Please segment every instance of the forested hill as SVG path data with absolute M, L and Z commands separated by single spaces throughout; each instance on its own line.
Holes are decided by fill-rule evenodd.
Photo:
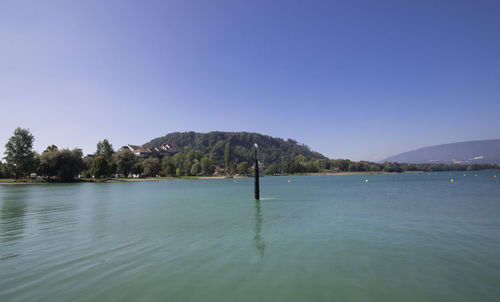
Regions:
M 224 153 L 227 142 L 230 142 L 231 146 L 232 160 L 237 163 L 245 161 L 251 163 L 252 161 L 252 148 L 255 142 L 259 145 L 259 160 L 264 162 L 265 166 L 275 162 L 280 163 L 280 162 L 293 160 L 297 155 L 303 155 L 307 161 L 319 159 L 326 159 L 326 157 L 317 152 L 311 151 L 309 147 L 298 143 L 294 140 L 290 139 L 286 140 L 256 133 L 240 132 L 223 132 L 215 131 L 208 133 L 184 132 L 183 133 L 177 132 L 168 134 L 164 136 L 156 138 L 143 145 L 143 147 L 157 147 L 164 144 L 176 144 L 181 148 L 188 147 L 206 154 L 211 154 L 214 164 L 221 165 L 224 163 Z

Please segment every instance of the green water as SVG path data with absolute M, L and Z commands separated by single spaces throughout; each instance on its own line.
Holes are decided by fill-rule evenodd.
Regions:
M 294 177 L 266 177 L 261 179 L 261 203 L 253 202 L 253 179 L 189 180 L 127 183 L 0 186 L 0 301 L 498 301 L 500 297 L 500 172 L 462 173 L 449 173 Z

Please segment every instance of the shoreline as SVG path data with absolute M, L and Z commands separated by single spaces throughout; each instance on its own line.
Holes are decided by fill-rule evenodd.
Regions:
M 0 186 L 15 185 L 38 185 L 61 184 L 86 183 L 118 183 L 135 182 L 156 181 L 179 180 L 188 180 L 211 179 L 226 179 L 226 177 L 212 176 L 183 176 L 181 177 L 157 177 L 135 178 L 121 178 L 95 179 L 77 179 L 71 182 L 45 181 L 38 181 L 34 180 L 30 181 L 10 179 L 0 179 Z M 236 178 L 245 178 L 243 177 L 233 177 Z
M 207 180 L 228 179 L 253 178 L 253 176 L 235 176 L 231 177 L 217 176 L 182 176 L 180 177 L 157 177 L 135 178 L 119 178 L 97 179 L 77 179 L 72 182 L 40 181 L 25 181 L 21 180 L 17 181 L 13 179 L 0 179 L 0 186 L 21 185 L 32 185 L 55 184 L 87 183 L 117 183 L 136 182 L 157 181 L 180 180 Z M 337 176 L 360 175 L 376 175 L 399 174 L 415 174 L 426 173 L 447 172 L 451 173 L 456 172 L 465 172 L 463 171 L 437 171 L 433 172 L 415 171 L 404 171 L 399 173 L 395 172 L 381 172 L 358 171 L 354 172 L 327 172 L 305 173 L 301 173 L 286 175 L 272 175 L 260 176 L 263 177 L 277 177 L 281 176 L 285 177 L 308 176 Z M 497 170 L 481 170 L 484 171 L 499 171 Z M 465 171 L 471 173 L 472 171 Z

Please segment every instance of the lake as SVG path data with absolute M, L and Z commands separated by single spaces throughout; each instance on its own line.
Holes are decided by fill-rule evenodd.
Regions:
M 253 179 L 172 180 L 125 183 L 92 183 L 0 186 L 0 301 L 499 301 L 500 290 L 500 172 L 477 172 L 430 173 L 367 175 L 265 177 L 261 179 L 261 202 L 253 201 Z

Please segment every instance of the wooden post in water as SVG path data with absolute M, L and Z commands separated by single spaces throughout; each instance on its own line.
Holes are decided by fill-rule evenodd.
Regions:
M 260 200 L 259 178 L 258 158 L 258 147 L 256 143 L 254 146 L 254 192 L 255 200 Z

